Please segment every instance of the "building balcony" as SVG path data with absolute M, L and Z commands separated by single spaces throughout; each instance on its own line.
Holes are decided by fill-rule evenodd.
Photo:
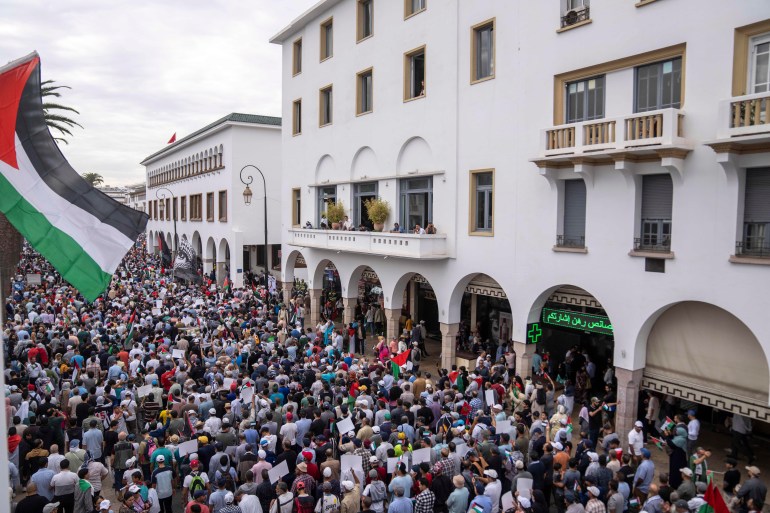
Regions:
M 373 255 L 387 257 L 395 257 L 417 259 L 444 259 L 449 258 L 446 234 L 424 235 L 383 232 L 366 232 L 308 229 L 289 229 L 291 244 L 296 246 L 342 252 Z
M 684 138 L 684 113 L 678 109 L 663 109 L 615 118 L 606 118 L 561 125 L 546 129 L 541 132 L 541 158 L 551 161 L 567 161 L 575 157 L 603 157 L 608 161 L 613 154 L 636 153 L 654 153 L 655 150 L 665 148 L 680 148 L 689 151 L 691 147 Z
M 770 152 L 770 92 L 761 93 L 730 98 L 719 103 L 717 139 L 706 143 L 719 155 L 723 155 L 764 152 Z

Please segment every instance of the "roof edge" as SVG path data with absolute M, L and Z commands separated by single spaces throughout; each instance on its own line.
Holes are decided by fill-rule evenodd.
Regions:
M 285 27 L 269 39 L 269 43 L 274 44 L 282 44 L 291 36 L 307 24 L 308 20 L 316 17 L 322 12 L 341 2 L 343 0 L 321 0 L 292 21 Z

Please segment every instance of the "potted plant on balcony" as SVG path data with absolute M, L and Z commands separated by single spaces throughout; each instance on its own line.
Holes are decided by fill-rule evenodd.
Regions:
M 366 208 L 368 217 L 373 223 L 375 232 L 382 232 L 386 221 L 390 213 L 390 207 L 388 202 L 378 197 L 364 201 L 364 204 Z
M 333 203 L 329 203 L 327 206 L 326 215 L 328 222 L 332 224 L 332 229 L 336 230 L 340 229 L 340 224 L 343 220 L 345 216 L 345 208 L 343 202 L 337 202 Z

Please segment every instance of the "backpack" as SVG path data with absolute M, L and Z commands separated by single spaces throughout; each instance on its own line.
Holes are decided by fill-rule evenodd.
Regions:
M 144 450 L 141 456 L 142 463 L 150 463 L 150 458 L 155 450 L 158 448 L 153 438 L 149 438 L 145 443 Z
M 129 442 L 120 442 L 115 445 L 115 459 L 113 465 L 115 469 L 122 470 L 127 470 L 126 461 L 133 456 L 133 445 Z
M 194 472 L 190 474 L 193 476 L 189 486 L 189 494 L 194 497 L 195 492 L 199 490 L 205 490 L 206 486 L 204 481 L 199 472 Z

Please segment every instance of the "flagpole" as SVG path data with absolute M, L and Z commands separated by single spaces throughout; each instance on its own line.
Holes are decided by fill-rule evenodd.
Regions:
M 9 492 L 10 482 L 9 461 L 8 444 L 6 435 L 6 441 L 0 444 L 0 505 L 7 504 L 10 509 L 11 501 L 11 497 Z M 5 285 L 3 282 L 3 269 L 0 268 L 0 337 L 3 337 L 6 322 Z M 4 342 L 0 348 L 0 390 L 4 398 L 5 388 L 5 377 L 4 370 L 6 367 L 4 359 L 5 357 L 5 345 Z M 6 417 L 6 408 L 0 408 L 0 425 L 7 434 L 8 419 Z

